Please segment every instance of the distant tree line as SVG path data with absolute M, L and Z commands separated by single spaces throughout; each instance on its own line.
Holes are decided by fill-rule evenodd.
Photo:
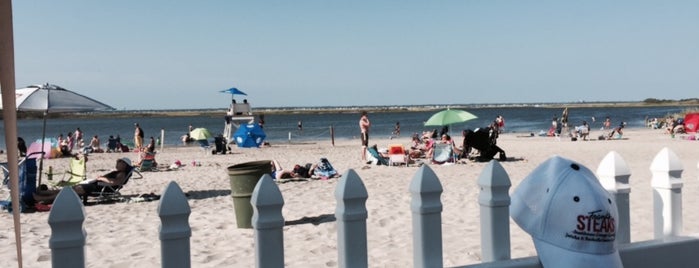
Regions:
M 643 102 L 648 104 L 652 104 L 671 103 L 675 103 L 679 102 L 684 103 L 690 102 L 695 103 L 699 103 L 699 99 L 697 98 L 692 98 L 676 100 L 659 99 L 653 98 L 648 98 L 643 101 Z

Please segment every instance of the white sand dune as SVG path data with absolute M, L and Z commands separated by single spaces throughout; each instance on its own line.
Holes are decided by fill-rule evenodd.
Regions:
M 191 209 L 190 223 L 193 233 L 191 239 L 192 267 L 255 267 L 253 230 L 237 228 L 226 167 L 231 165 L 254 160 L 278 159 L 284 167 L 318 161 L 319 157 L 327 157 L 340 172 L 353 168 L 362 179 L 370 196 L 366 204 L 369 213 L 367 222 L 369 261 L 371 267 L 412 267 L 412 238 L 409 184 L 418 167 L 369 166 L 361 162 L 359 141 L 336 141 L 334 148 L 328 141 L 306 144 L 274 144 L 270 147 L 258 149 L 235 149 L 232 155 L 208 155 L 195 147 L 166 148 L 156 157 L 161 165 L 168 165 L 178 159 L 186 165 L 175 171 L 146 172 L 143 179 L 131 180 L 122 193 L 132 196 L 150 193 L 161 194 L 168 181 L 176 181 L 188 196 Z M 695 211 L 699 203 L 699 186 L 697 169 L 699 142 L 671 138 L 657 130 L 628 129 L 624 135 L 627 140 L 603 141 L 572 141 L 541 137 L 520 137 L 516 134 L 502 134 L 498 143 L 514 161 L 501 162 L 511 178 L 513 190 L 527 174 L 546 159 L 555 154 L 578 161 L 594 171 L 605 155 L 612 150 L 623 156 L 631 171 L 631 236 L 632 242 L 653 239 L 653 217 L 650 163 L 663 146 L 670 148 L 683 160 L 684 170 L 683 206 L 687 212 Z M 92 204 L 85 208 L 87 216 L 84 225 L 88 235 L 86 253 L 87 267 L 155 267 L 160 265 L 158 202 Z M 285 264 L 289 267 L 337 267 L 336 223 L 333 218 L 335 206 L 334 192 L 338 179 L 278 183 L 284 198 L 283 216 L 288 223 L 284 228 Z M 469 162 L 450 166 L 431 166 L 440 179 L 444 189 L 441 199 L 444 207 L 442 216 L 444 259 L 445 266 L 474 264 L 481 260 L 478 194 L 477 179 L 486 163 Z M 50 229 L 47 223 L 49 212 L 21 214 L 24 267 L 49 267 L 51 258 L 49 246 Z M 4 212 L 0 215 L 0 267 L 12 267 L 16 265 L 14 233 L 11 214 Z M 125 156 L 136 159 L 136 153 L 91 154 L 87 167 L 92 178 L 114 167 L 115 159 Z M 511 221 L 512 258 L 536 255 L 530 237 Z M 699 213 L 684 213 L 684 233 L 699 233 Z M 68 159 L 51 159 L 44 163 L 59 171 L 68 166 Z M 408 138 L 371 140 L 381 148 L 397 142 L 408 144 Z M 192 159 L 202 166 L 191 166 Z

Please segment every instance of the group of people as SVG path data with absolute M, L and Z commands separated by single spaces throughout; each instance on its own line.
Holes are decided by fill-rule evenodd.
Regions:
M 434 148 L 436 143 L 445 144 L 451 145 L 454 149 L 456 155 L 461 155 L 461 149 L 457 147 L 454 141 L 449 134 L 445 133 L 441 134 L 441 136 L 438 136 L 436 130 L 434 131 L 426 131 L 419 135 L 417 133 L 412 136 L 411 141 L 409 148 L 408 153 L 411 159 L 422 158 L 431 159 L 434 154 Z M 437 137 L 441 137 L 438 140 Z
M 65 137 L 61 132 L 57 137 L 57 145 L 61 156 L 72 156 L 78 154 L 100 153 L 105 152 L 127 152 L 129 151 L 128 147 L 122 144 L 120 135 L 117 134 L 116 136 L 110 135 L 106 144 L 106 149 L 102 148 L 102 143 L 98 135 L 93 135 L 90 139 L 89 143 L 85 144 L 84 133 L 79 127 L 74 131 L 68 132 Z M 138 123 L 134 123 L 134 148 L 137 152 L 146 147 L 143 146 L 144 132 Z
M 82 150 L 85 148 L 83 138 L 83 134 L 82 130 L 78 127 L 75 131 L 68 132 L 65 138 L 62 133 L 58 135 L 57 139 L 58 147 L 60 151 L 62 156 L 69 156 L 73 154 L 72 152 L 76 147 Z
M 457 146 L 452 138 L 449 134 L 449 130 L 448 126 L 443 126 L 439 132 L 437 129 L 430 131 L 424 131 L 421 135 L 413 134 L 411 142 L 410 149 L 407 153 L 412 159 L 419 158 L 424 158 L 431 159 L 434 154 L 434 144 L 438 143 L 451 145 L 454 155 L 460 158 L 467 157 L 473 147 L 467 141 L 467 134 L 474 132 L 463 131 L 464 141 L 462 146 Z M 492 151 L 496 153 L 500 153 L 502 159 L 504 157 L 504 151 L 495 145 L 498 135 L 504 131 L 505 124 L 505 120 L 502 115 L 498 115 L 491 124 L 483 129 L 488 131 L 488 145 L 485 147 L 479 147 L 484 150 Z M 362 148 L 361 161 L 367 162 L 367 149 L 369 145 L 369 131 L 371 124 L 366 111 L 362 111 L 359 120 L 360 137 Z M 400 135 L 400 123 L 396 122 L 391 138 Z M 388 155 L 378 155 L 384 157 L 388 157 Z M 498 148 L 493 150 L 493 146 Z
M 555 136 L 566 135 L 566 137 L 570 137 L 572 141 L 583 140 L 588 140 L 591 130 L 590 124 L 585 120 L 582 121 L 580 125 L 576 125 L 570 129 L 568 122 L 562 118 L 560 119 L 555 115 L 551 121 L 551 125 L 547 133 L 542 131 L 539 136 Z M 601 130 L 606 133 L 601 135 L 598 138 L 602 140 L 615 139 L 620 139 L 623 134 L 623 130 L 627 123 L 622 121 L 617 127 L 612 127 L 612 120 L 608 115 L 603 122 Z M 591 117 L 594 123 L 595 118 Z
M 319 163 L 308 163 L 304 165 L 297 164 L 291 169 L 284 169 L 277 160 L 274 160 L 270 163 L 272 168 L 270 174 L 274 179 L 310 178 L 325 179 L 339 177 L 340 175 L 334 168 L 327 158 L 320 158 Z
M 136 122 L 134 135 L 135 141 L 135 148 L 139 153 L 139 157 L 136 163 L 132 163 L 130 159 L 125 157 L 117 159 L 114 170 L 94 179 L 72 186 L 74 191 L 81 196 L 86 196 L 96 192 L 101 192 L 107 187 L 111 187 L 123 185 L 130 175 L 133 169 L 141 165 L 144 160 L 152 160 L 152 166 L 157 167 L 157 163 L 155 159 L 156 140 L 151 136 L 147 145 L 143 147 L 143 131 Z M 60 190 L 50 190 L 46 185 L 42 185 L 34 195 L 34 200 L 41 202 L 52 202 Z M 99 145 L 99 139 L 96 134 L 92 139 L 89 147 L 85 147 L 77 154 L 70 154 L 75 157 L 84 157 L 89 152 L 101 152 L 102 150 Z M 121 150 L 122 143 L 118 134 L 117 137 L 110 136 L 108 144 L 108 151 L 114 151 Z M 61 146 L 69 146 L 66 140 L 61 140 Z M 81 137 L 79 134 L 75 136 Z
M 91 153 L 100 153 L 105 151 L 102 149 L 100 140 L 98 135 L 92 136 L 87 146 L 83 137 L 84 135 L 83 131 L 79 127 L 74 132 L 69 132 L 65 138 L 62 133 L 58 135 L 57 139 L 58 147 L 62 156 L 71 156 L 75 154 L 74 150 L 78 149 L 78 153 L 86 154 Z
M 665 120 L 664 125 L 661 127 L 664 127 L 666 133 L 672 135 L 677 134 L 681 134 L 686 133 L 686 130 L 684 122 L 684 118 L 675 118 L 672 116 L 668 116 Z

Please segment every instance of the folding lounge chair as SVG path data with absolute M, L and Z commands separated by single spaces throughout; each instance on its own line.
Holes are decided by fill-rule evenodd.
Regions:
M 65 171 L 63 178 L 59 180 L 49 180 L 48 183 L 54 187 L 58 187 L 73 186 L 78 184 L 87 179 L 86 162 L 87 162 L 85 157 L 79 156 L 81 157 L 71 157 L 69 165 L 69 170 Z M 52 178 L 55 174 L 47 173 L 47 178 Z
M 197 140 L 198 144 L 205 154 L 212 153 L 211 148 L 213 147 L 209 144 L 208 140 Z
M 372 163 L 375 162 L 376 165 L 389 165 L 389 163 L 388 158 L 382 157 L 378 151 L 375 146 L 373 146 L 367 148 L 367 158 L 368 160 L 372 160 Z M 373 161 L 373 159 L 377 160 Z
M 432 146 L 434 146 L 433 152 L 432 163 L 437 164 L 451 163 L 455 162 L 454 152 L 453 148 L 451 144 L 437 143 L 436 143 Z
M 409 164 L 409 156 L 406 152 L 405 147 L 401 144 L 393 144 L 395 145 L 390 145 L 388 149 L 389 159 L 389 165 L 392 166 L 396 164 L 400 165 L 404 163 L 407 167 Z
M 158 170 L 154 163 L 156 163 L 154 159 L 144 159 L 143 161 L 142 159 L 140 166 L 136 167 L 138 168 L 138 171 L 156 171 Z
M 89 196 L 95 197 L 98 203 L 103 201 L 112 200 L 121 200 L 123 199 L 120 191 L 129 181 L 133 176 L 134 173 L 138 174 L 138 178 L 143 178 L 139 171 L 135 167 L 131 167 L 123 184 L 119 185 L 111 185 L 100 183 L 97 185 L 101 186 L 101 190 L 97 192 L 90 193 L 83 196 L 83 203 L 86 204 Z
M 107 151 L 105 152 L 117 152 L 118 150 L 118 143 L 116 139 L 112 138 L 111 137 L 108 141 L 107 146 Z

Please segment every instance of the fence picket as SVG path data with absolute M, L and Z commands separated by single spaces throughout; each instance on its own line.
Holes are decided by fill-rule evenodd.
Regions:
M 354 170 L 350 169 L 339 179 L 339 181 L 335 191 L 337 228 L 338 236 L 338 267 L 346 267 L 357 268 L 368 267 L 367 234 L 366 221 L 368 214 L 366 207 L 366 201 L 368 198 L 368 193 L 361 179 Z
M 610 151 L 603 159 L 598 167 L 596 173 L 602 186 L 615 197 L 615 203 L 617 204 L 618 214 L 617 224 L 621 226 L 630 226 L 630 195 L 631 189 L 629 183 L 630 171 L 624 159 L 616 151 Z M 616 239 L 619 244 L 626 244 L 630 243 L 630 228 L 618 228 L 616 234 Z
M 423 165 L 418 170 L 414 176 L 409 187 L 411 194 L 412 225 L 413 231 L 413 253 L 414 267 L 443 267 L 442 223 L 441 214 L 443 207 L 440 197 L 443 191 L 442 185 L 433 170 L 427 165 Z
M 179 186 L 176 182 L 171 181 L 164 190 L 157 209 L 161 222 L 160 228 L 161 252 L 161 267 L 175 268 L 191 268 L 190 238 L 192 234 L 191 228 L 188 221 L 191 210 L 187 199 Z
M 252 193 L 251 202 L 253 208 L 252 225 L 255 230 L 254 237 L 255 241 L 256 263 L 256 267 L 284 267 L 284 251 L 283 228 L 285 223 L 282 213 L 282 209 L 284 202 L 281 192 L 271 176 L 266 173 L 256 185 Z
M 481 240 L 482 258 L 484 262 L 488 262 L 500 260 L 507 260 L 511 258 L 510 246 L 509 209 L 511 201 L 509 194 L 509 189 L 511 186 L 510 178 L 500 163 L 495 160 L 491 160 L 484 168 L 478 180 L 478 184 L 481 190 L 479 195 L 481 234 Z
M 683 170 L 682 163 L 677 155 L 666 146 L 656 155 L 650 167 L 652 174 L 651 184 L 654 190 L 654 237 L 658 239 L 673 235 L 677 235 L 681 232 L 682 226 L 682 195 L 681 191 L 683 186 L 681 175 Z
M 51 235 L 49 241 L 49 247 L 51 248 L 52 262 L 52 267 L 61 268 L 61 267 L 74 268 L 85 267 L 85 253 L 86 233 L 83 224 L 85 217 L 85 211 L 80 197 L 75 193 L 71 187 L 64 187 L 57 196 L 51 209 L 48 220 L 51 230 Z

